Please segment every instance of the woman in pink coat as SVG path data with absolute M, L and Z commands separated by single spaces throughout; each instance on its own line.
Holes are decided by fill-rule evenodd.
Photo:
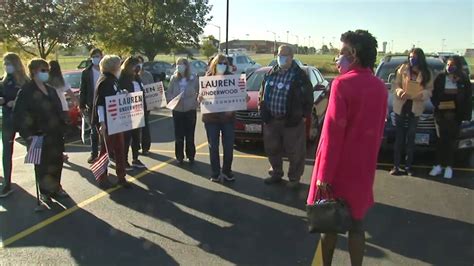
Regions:
M 340 198 L 346 201 L 353 219 L 353 225 L 349 232 L 349 251 L 352 265 L 362 265 L 365 243 L 365 234 L 362 222 L 368 210 L 374 204 L 373 193 L 373 185 L 379 148 L 382 140 L 387 108 L 387 100 L 388 92 L 381 80 L 374 76 L 373 69 L 377 54 L 377 41 L 369 32 L 361 30 L 345 32 L 341 37 L 343 44 L 340 55 L 336 63 L 341 74 L 333 81 L 329 103 L 321 138 L 317 152 L 307 204 L 314 204 L 317 190 L 325 190 L 330 186 L 335 198 Z M 336 245 L 337 234 L 321 234 L 322 253 L 324 265 L 331 265 L 333 253 Z

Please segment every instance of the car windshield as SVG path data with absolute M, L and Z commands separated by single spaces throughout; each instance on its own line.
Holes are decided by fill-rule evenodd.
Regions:
M 72 88 L 78 88 L 80 87 L 81 77 L 81 72 L 77 72 L 79 73 L 71 73 L 65 74 L 63 75 L 65 82 L 69 84 L 71 87 Z
M 391 62 L 389 63 L 383 63 L 379 68 L 376 74 L 377 77 L 381 79 L 385 82 L 388 83 L 389 74 L 396 73 L 397 68 L 402 64 L 403 64 L 403 60 L 398 63 Z M 436 74 L 443 71 L 444 67 L 445 67 L 444 63 L 438 60 L 434 59 L 433 60 L 429 59 L 427 61 L 430 69 Z
M 247 91 L 259 91 L 264 78 L 265 72 L 263 71 L 258 71 L 260 72 L 255 72 L 250 75 L 247 80 Z

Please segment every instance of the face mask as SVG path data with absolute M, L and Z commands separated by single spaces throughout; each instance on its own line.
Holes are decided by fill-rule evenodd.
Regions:
M 278 56 L 277 59 L 278 65 L 281 67 L 285 66 L 287 62 L 288 58 L 287 56 Z
M 184 65 L 180 65 L 182 64 L 178 65 L 177 66 L 177 72 L 181 74 L 184 74 L 186 70 L 186 66 Z
M 448 66 L 446 67 L 446 71 L 448 74 L 452 74 L 457 70 L 456 66 Z
M 101 59 L 98 57 L 92 57 L 92 64 L 96 66 L 99 65 Z
M 5 66 L 5 70 L 7 74 L 13 74 L 15 70 L 14 66 L 10 64 L 8 64 Z
M 225 64 L 218 64 L 216 67 L 216 72 L 219 74 L 224 74 L 227 69 L 227 65 Z
M 352 64 L 348 58 L 348 57 L 344 55 L 340 55 L 337 59 L 336 62 L 336 66 L 337 64 L 340 73 L 343 74 L 347 73 L 350 69 L 350 65 Z
M 410 66 L 413 67 L 417 66 L 418 65 L 418 61 L 417 59 L 412 57 L 412 58 L 409 59 Z
M 38 79 L 43 82 L 47 82 L 49 78 L 49 73 L 45 72 L 38 72 L 37 75 L 38 75 Z

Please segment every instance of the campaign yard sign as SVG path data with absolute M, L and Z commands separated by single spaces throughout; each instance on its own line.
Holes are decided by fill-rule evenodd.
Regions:
M 107 131 L 109 135 L 127 131 L 138 128 L 144 127 L 145 123 L 144 116 L 144 102 L 143 91 L 125 94 L 121 94 L 112 96 L 105 97 L 106 103 Z
M 240 75 L 205 76 L 199 78 L 200 90 L 200 96 L 202 96 L 201 107 L 201 113 L 211 113 L 235 111 L 248 109 L 247 108 L 246 74 Z
M 147 111 L 166 107 L 167 103 L 166 104 L 166 99 L 164 91 L 164 87 L 162 82 L 158 82 L 156 83 L 148 84 L 143 86 L 145 93 L 145 98 L 147 107 Z

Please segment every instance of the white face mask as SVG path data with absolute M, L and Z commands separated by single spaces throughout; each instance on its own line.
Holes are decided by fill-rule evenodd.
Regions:
M 137 65 L 140 67 L 140 70 L 143 70 L 143 63 L 141 63 Z
M 227 65 L 225 64 L 217 64 L 216 69 L 217 74 L 221 74 L 220 75 L 224 74 L 227 69 Z
M 15 67 L 13 65 L 9 64 L 8 64 L 6 65 L 5 66 L 5 70 L 7 74 L 13 74 L 15 71 Z
M 186 66 L 182 64 L 178 64 L 180 65 L 177 65 L 177 72 L 181 74 L 184 74 L 186 70 Z

